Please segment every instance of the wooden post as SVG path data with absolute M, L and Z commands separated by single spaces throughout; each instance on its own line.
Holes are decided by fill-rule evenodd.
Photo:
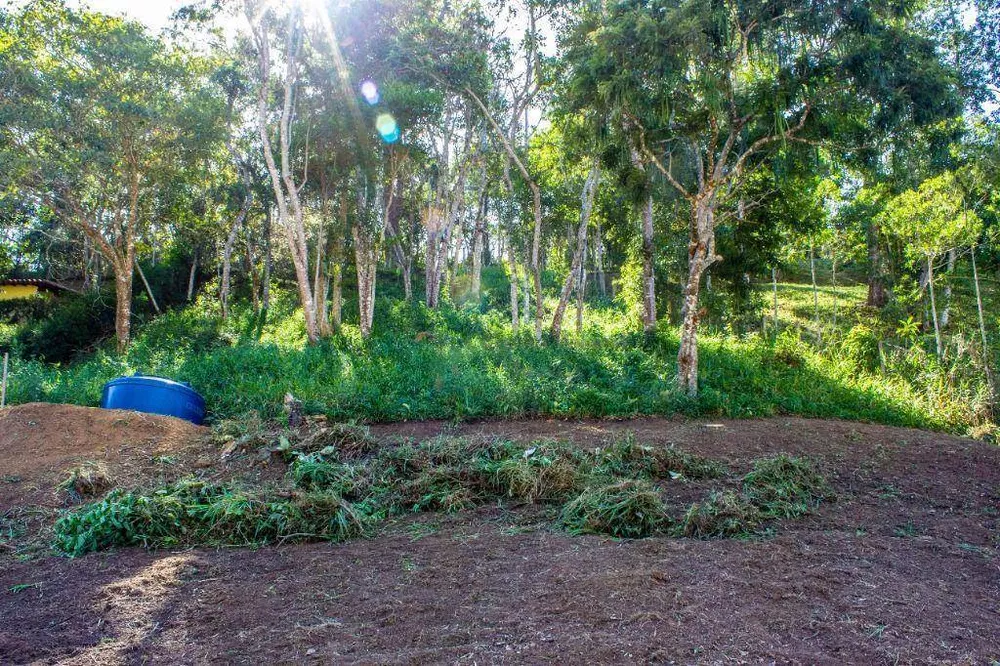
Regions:
M 6 403 L 6 394 L 8 378 L 8 374 L 9 352 L 4 351 L 3 358 L 2 379 L 0 379 L 0 408 L 4 407 Z

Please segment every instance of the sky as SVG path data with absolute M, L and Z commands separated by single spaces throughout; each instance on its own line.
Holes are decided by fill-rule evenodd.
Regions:
M 85 5 L 91 9 L 108 14 L 122 14 L 143 22 L 153 30 L 158 31 L 167 24 L 171 14 L 184 4 L 185 0 L 88 0 L 84 2 L 76 1 L 69 3 L 76 6 Z

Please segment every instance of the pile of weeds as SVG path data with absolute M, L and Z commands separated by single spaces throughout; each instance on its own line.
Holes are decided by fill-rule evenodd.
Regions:
M 647 481 L 627 480 L 610 485 L 588 488 L 565 506 L 561 514 L 561 523 L 574 534 L 603 534 L 624 538 L 641 538 L 651 536 L 668 522 L 666 507 L 655 487 Z
M 289 540 L 342 540 L 362 534 L 366 519 L 364 512 L 336 495 L 327 493 L 297 493 L 283 497 L 275 493 L 253 492 L 232 486 L 211 484 L 188 480 L 169 485 L 149 493 L 113 491 L 102 500 L 77 511 L 64 514 L 54 525 L 56 549 L 71 556 L 116 546 L 170 547 L 187 544 L 231 545 L 250 546 Z
M 812 462 L 806 459 L 781 454 L 777 456 L 755 460 L 752 470 L 743 478 L 744 493 L 748 501 L 760 509 L 761 515 L 765 518 L 796 518 L 809 513 L 824 499 L 832 494 L 826 481 Z
M 698 456 L 678 450 L 673 445 L 666 447 L 653 447 L 640 444 L 632 433 L 631 432 L 595 452 L 597 472 L 609 476 L 642 477 L 656 479 L 714 479 L 724 477 L 729 471 L 725 464 L 719 461 Z
M 702 502 L 692 504 L 677 529 L 678 533 L 684 536 L 699 538 L 716 538 L 745 537 L 753 535 L 760 527 L 762 520 L 760 511 L 740 494 L 730 490 L 712 493 Z
M 833 498 L 832 492 L 826 480 L 808 459 L 780 454 L 776 456 L 755 460 L 750 472 L 743 477 L 741 492 L 729 491 L 712 493 L 705 501 L 691 506 L 678 529 L 681 535 L 701 538 L 749 536 L 758 532 L 763 524 L 769 520 L 798 518 L 810 513 L 825 499 Z
M 355 459 L 365 457 L 377 449 L 378 443 L 366 426 L 347 423 L 329 423 L 324 415 L 307 416 L 295 428 L 276 421 L 264 421 L 255 412 L 242 419 L 225 420 L 218 423 L 213 430 L 213 437 L 222 450 L 225 457 L 237 451 L 263 450 L 278 455 L 288 463 L 299 456 L 315 453 L 346 459 Z
M 526 445 L 503 440 L 442 438 L 373 450 L 365 443 L 367 431 L 323 428 L 324 438 L 310 435 L 280 449 L 289 466 L 284 485 L 249 490 L 234 483 L 223 485 L 189 479 L 147 492 L 114 490 L 102 500 L 63 515 L 55 525 L 57 549 L 71 555 L 116 546 L 166 547 L 184 544 L 251 545 L 298 540 L 339 540 L 353 537 L 389 518 L 420 512 L 455 512 L 498 501 L 546 505 L 558 510 L 558 522 L 572 533 L 602 534 L 620 538 L 643 538 L 657 533 L 702 538 L 744 536 L 756 533 L 768 520 L 799 517 L 817 505 L 829 492 L 826 482 L 809 461 L 784 455 L 758 460 L 744 477 L 734 479 L 725 464 L 671 448 L 642 446 L 630 435 L 593 450 L 584 450 L 565 442 L 539 441 Z M 688 509 L 667 506 L 661 496 L 662 484 L 694 482 L 712 482 L 716 490 Z M 740 483 L 739 490 L 719 490 L 719 485 Z

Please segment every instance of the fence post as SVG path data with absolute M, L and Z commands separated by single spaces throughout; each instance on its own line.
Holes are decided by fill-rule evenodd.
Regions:
M 3 357 L 2 380 L 0 380 L 0 408 L 4 407 L 6 402 L 6 395 L 8 376 L 9 351 L 4 351 Z

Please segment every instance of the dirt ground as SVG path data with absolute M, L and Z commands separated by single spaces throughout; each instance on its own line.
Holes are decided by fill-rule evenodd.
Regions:
M 0 663 L 120 664 L 287 663 L 586 663 L 995 664 L 1000 658 L 1000 449 L 980 442 L 928 432 L 833 421 L 777 418 L 751 421 L 696 421 L 657 419 L 590 421 L 533 420 L 467 424 L 419 423 L 372 427 L 380 441 L 482 433 L 519 439 L 558 438 L 593 447 L 616 433 L 631 431 L 645 444 L 669 444 L 746 468 L 752 458 L 779 452 L 809 455 L 818 461 L 838 496 L 810 518 L 779 525 L 773 536 L 755 540 L 650 539 L 633 541 L 571 536 L 556 529 L 536 507 L 492 506 L 454 515 L 427 514 L 395 522 L 371 538 L 339 544 L 324 543 L 262 548 L 147 552 L 136 548 L 92 554 L 73 560 L 15 548 L 0 535 Z M 0 411 L 0 517 L 43 516 L 42 523 L 68 500 L 55 487 L 68 469 L 85 461 L 103 460 L 117 484 L 143 483 L 193 470 L 221 470 L 218 445 L 201 429 L 170 419 L 62 406 L 30 405 Z

